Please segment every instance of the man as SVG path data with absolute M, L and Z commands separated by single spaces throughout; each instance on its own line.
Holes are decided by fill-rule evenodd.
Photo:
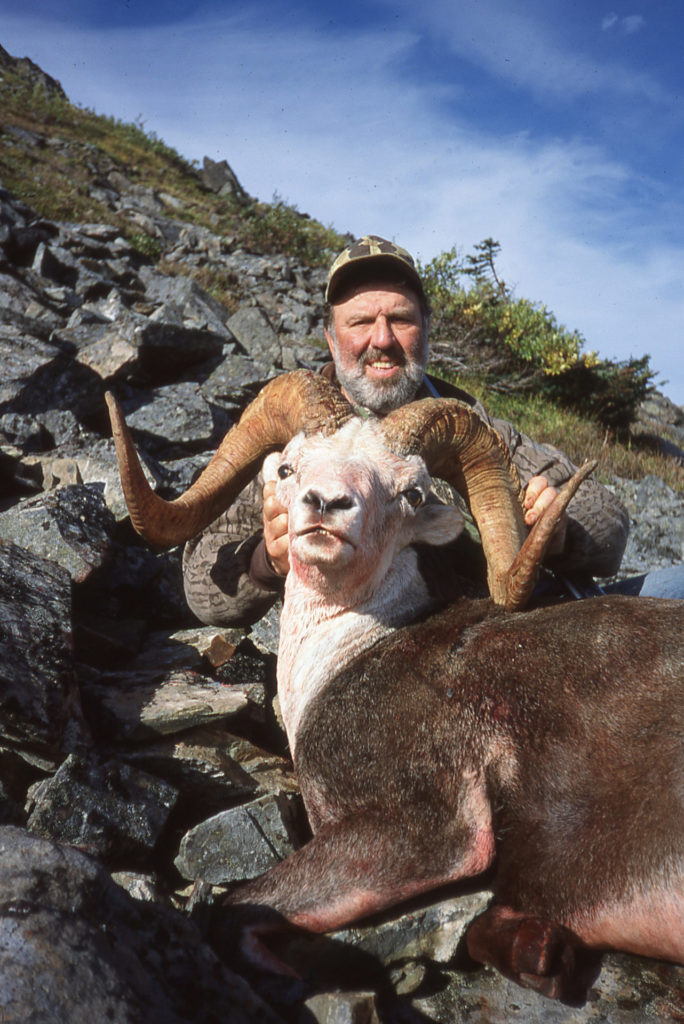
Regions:
M 536 444 L 504 420 L 492 420 L 478 401 L 459 389 L 427 376 L 429 307 L 414 261 L 406 250 L 377 236 L 365 236 L 344 250 L 331 266 L 326 292 L 326 337 L 333 361 L 321 370 L 352 404 L 379 416 L 412 400 L 432 396 L 455 397 L 465 401 L 498 430 L 509 449 L 525 490 L 525 522 L 531 527 L 576 468 L 564 454 L 550 445 Z M 186 544 L 183 562 L 185 592 L 190 607 L 203 622 L 224 625 L 249 625 L 265 613 L 281 592 L 288 569 L 287 511 L 276 500 L 274 482 L 264 484 L 259 478 L 244 490 L 234 505 L 198 537 Z M 594 576 L 612 576 L 619 567 L 628 534 L 628 516 L 616 497 L 591 478 L 582 484 L 555 534 L 547 562 L 555 572 L 572 575 L 580 589 Z M 466 534 L 439 557 L 453 557 L 454 573 L 484 577 L 479 556 Z M 441 490 L 440 497 L 454 501 L 454 496 Z

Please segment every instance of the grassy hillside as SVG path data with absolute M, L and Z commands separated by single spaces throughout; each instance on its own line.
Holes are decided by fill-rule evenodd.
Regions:
M 344 237 L 299 213 L 296 208 L 279 201 L 269 203 L 218 196 L 205 187 L 196 168 L 140 124 L 130 124 L 72 105 L 56 83 L 47 87 L 29 66 L 24 72 L 23 62 L 3 59 L 0 52 L 0 182 L 45 218 L 67 221 L 120 221 L 121 230 L 130 237 L 130 226 L 90 193 L 92 185 L 105 175 L 117 170 L 133 181 L 176 199 L 184 220 L 202 225 L 218 234 L 233 237 L 237 246 L 260 253 L 285 252 L 310 265 L 327 265 L 345 243 Z
M 464 259 L 457 258 L 455 249 L 424 266 L 433 305 L 434 369 L 478 395 L 492 413 L 511 420 L 536 439 L 559 445 L 576 461 L 596 456 L 601 479 L 616 474 L 637 479 L 650 473 L 663 477 L 670 486 L 684 493 L 684 469 L 643 447 L 628 423 L 653 377 L 647 359 L 628 365 L 603 363 L 592 353 L 583 353 L 583 338 L 559 325 L 544 306 L 511 296 L 496 274 L 496 243 L 489 238 Z M 128 124 L 72 105 L 57 84 L 28 61 L 15 61 L 0 48 L 0 183 L 46 219 L 113 223 L 138 247 L 163 263 L 161 245 L 99 199 L 96 185 L 114 171 L 169 198 L 179 218 L 231 238 L 234 246 L 251 252 L 287 254 L 311 266 L 326 266 L 348 239 L 277 199 L 269 204 L 244 196 L 219 196 L 204 185 L 199 170 L 139 124 Z M 230 302 L 230 289 L 212 274 L 211 268 L 203 268 L 203 285 L 222 301 Z

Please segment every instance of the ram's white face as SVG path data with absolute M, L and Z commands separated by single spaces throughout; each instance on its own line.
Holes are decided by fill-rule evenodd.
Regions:
M 352 420 L 332 437 L 294 438 L 283 452 L 269 456 L 264 467 L 266 477 L 277 480 L 277 496 L 289 513 L 290 564 L 294 571 L 310 577 L 313 567 L 332 585 L 340 587 L 346 592 L 360 586 L 373 591 L 384 577 L 399 551 L 417 541 L 441 545 L 452 539 L 462 530 L 463 518 L 457 509 L 427 502 L 431 479 L 420 456 L 399 457 L 387 449 L 373 421 Z

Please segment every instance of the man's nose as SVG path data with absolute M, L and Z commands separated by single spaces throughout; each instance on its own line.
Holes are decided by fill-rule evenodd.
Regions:
M 378 316 L 373 325 L 372 343 L 375 348 L 388 348 L 393 346 L 396 342 L 390 321 L 384 316 Z

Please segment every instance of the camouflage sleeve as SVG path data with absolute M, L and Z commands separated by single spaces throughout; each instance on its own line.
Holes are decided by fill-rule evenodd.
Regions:
M 240 494 L 229 510 L 221 515 L 204 531 L 186 544 L 183 555 L 183 579 L 185 593 L 190 609 L 205 624 L 229 626 L 250 625 L 263 616 L 275 602 L 282 589 L 281 584 L 269 589 L 254 580 L 250 572 L 252 557 L 262 538 L 262 497 L 263 481 L 260 474 Z
M 626 510 L 615 496 L 592 477 L 583 482 L 568 507 L 569 524 L 563 554 L 547 558 L 548 567 L 563 573 L 603 577 L 612 576 L 617 572 L 625 549 L 629 527 L 629 520 Z M 466 401 L 482 418 L 499 432 L 508 448 L 524 488 L 533 476 L 544 475 L 552 486 L 558 487 L 568 480 L 577 468 L 563 452 L 551 445 L 536 443 L 505 420 L 491 418 L 478 400 L 452 385 L 432 379 L 432 392 Z
M 547 560 L 549 567 L 559 572 L 580 573 L 600 577 L 612 576 L 618 571 L 627 540 L 629 524 L 627 512 L 616 497 L 592 477 L 583 482 L 568 508 L 569 522 L 564 552 Z M 500 434 L 510 451 L 524 488 L 533 476 L 544 475 L 553 487 L 559 487 L 568 480 L 577 468 L 563 452 L 549 444 L 537 444 L 505 420 L 491 419 L 484 415 Z

